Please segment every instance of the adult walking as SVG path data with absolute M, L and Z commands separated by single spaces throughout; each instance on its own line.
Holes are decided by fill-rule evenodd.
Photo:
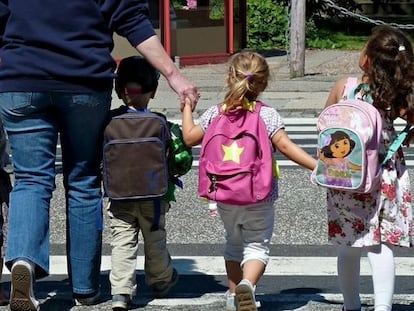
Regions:
M 15 186 L 11 194 L 10 205 L 8 247 L 6 255 L 6 265 L 11 271 L 11 310 L 39 310 L 39 304 L 33 294 L 34 280 L 49 275 L 49 214 L 50 202 L 55 185 L 55 164 L 57 139 L 60 132 L 63 161 L 63 179 L 66 197 L 68 271 L 75 301 L 82 306 L 99 302 L 99 282 L 102 234 L 101 230 L 102 212 L 100 168 L 103 130 L 109 116 L 115 63 L 110 54 L 113 47 L 113 32 L 126 38 L 167 80 L 171 88 L 179 95 L 182 106 L 185 99 L 189 98 L 194 109 L 197 101 L 197 89 L 178 70 L 163 48 L 148 18 L 148 2 L 143 0 L 76 0 L 66 1 L 44 0 L 0 0 L 0 25 L 2 43 L 0 50 L 0 102 L 2 116 L 11 146 L 15 177 Z

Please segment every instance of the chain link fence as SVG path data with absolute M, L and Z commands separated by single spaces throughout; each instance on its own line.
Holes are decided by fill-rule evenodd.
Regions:
M 323 0 L 326 4 L 326 5 L 335 10 L 340 14 L 346 16 L 359 20 L 363 22 L 368 23 L 375 25 L 390 25 L 397 28 L 405 30 L 414 30 L 414 24 L 406 24 L 392 23 L 394 22 L 389 23 L 382 20 L 370 18 L 361 14 L 356 13 L 349 10 L 336 4 L 331 0 Z M 290 38 L 291 6 L 291 2 L 290 0 L 287 9 L 287 14 L 289 15 L 288 22 L 289 23 L 285 34 L 286 38 L 286 50 L 287 54 L 286 54 L 288 61 L 290 67 Z
M 338 11 L 339 11 L 340 14 L 348 16 L 359 20 L 366 23 L 370 23 L 376 25 L 383 25 L 385 24 L 393 26 L 399 28 L 399 29 L 412 30 L 414 29 L 414 25 L 412 24 L 408 24 L 388 23 L 381 20 L 368 18 L 368 17 L 361 14 L 357 14 L 335 4 L 333 1 L 329 0 L 324 0 L 325 3 L 330 7 Z

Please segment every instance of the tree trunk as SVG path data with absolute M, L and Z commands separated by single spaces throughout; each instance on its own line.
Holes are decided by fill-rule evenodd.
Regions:
M 305 59 L 305 37 L 306 5 L 306 0 L 291 0 L 290 29 L 290 78 L 300 77 L 304 77 Z

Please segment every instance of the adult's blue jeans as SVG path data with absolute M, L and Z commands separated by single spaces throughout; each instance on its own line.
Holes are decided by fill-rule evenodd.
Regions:
M 68 272 L 74 294 L 93 294 L 99 289 L 102 234 L 101 224 L 102 218 L 102 204 L 100 166 L 104 128 L 108 120 L 111 98 L 111 92 L 80 94 L 53 92 L 8 92 L 0 94 L 0 103 L 3 121 L 10 142 L 15 178 L 15 183 L 10 199 L 9 228 L 6 258 L 6 265 L 10 270 L 13 261 L 19 258 L 28 259 L 36 265 L 35 272 L 36 278 L 47 276 L 49 272 L 49 213 L 50 203 L 55 186 L 55 164 L 57 140 L 60 133 L 63 162 L 63 180 L 66 198 L 66 235 L 68 266 Z

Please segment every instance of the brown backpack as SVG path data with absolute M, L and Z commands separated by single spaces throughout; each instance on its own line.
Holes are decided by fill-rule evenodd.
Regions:
M 113 117 L 107 126 L 104 133 L 103 162 L 103 179 L 105 191 L 109 198 L 113 200 L 148 199 L 160 199 L 167 193 L 169 177 L 167 152 L 170 140 L 170 134 L 166 119 L 157 114 L 145 111 L 146 112 L 136 112 L 126 113 Z

